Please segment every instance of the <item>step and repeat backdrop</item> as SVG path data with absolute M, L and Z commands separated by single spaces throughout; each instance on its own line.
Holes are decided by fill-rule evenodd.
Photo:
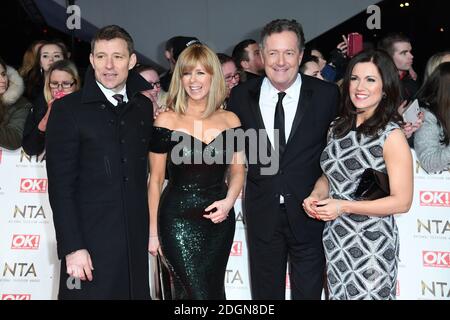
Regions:
M 55 237 L 51 210 L 48 200 L 45 155 L 29 157 L 22 150 L 10 151 L 0 148 L 0 300 L 22 300 L 57 299 L 60 261 L 57 259 Z M 414 198 L 411 210 L 406 214 L 396 216 L 400 234 L 400 257 L 397 287 L 397 300 L 415 299 L 450 300 L 450 175 L 448 171 L 431 175 L 427 174 L 415 159 L 415 177 Z M 227 299 L 251 299 L 245 227 L 240 198 L 235 204 L 236 222 L 236 232 L 225 276 Z M 152 288 L 157 280 L 155 260 L 151 256 L 150 260 L 151 270 L 150 281 Z M 286 280 L 286 298 L 291 293 L 288 274 Z

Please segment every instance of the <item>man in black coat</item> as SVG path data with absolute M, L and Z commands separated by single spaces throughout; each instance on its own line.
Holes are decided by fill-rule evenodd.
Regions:
M 56 233 L 58 256 L 62 261 L 59 294 L 59 299 L 150 299 L 148 267 L 149 215 L 147 197 L 147 160 L 153 120 L 153 108 L 149 99 L 139 93 L 150 88 L 148 82 L 131 70 L 136 63 L 132 38 L 125 30 L 117 26 L 108 26 L 99 30 L 92 41 L 90 58 L 91 66 L 87 72 L 83 89 L 55 102 L 49 120 L 46 136 L 46 152 L 50 199 Z
M 335 118 L 339 101 L 339 93 L 337 85 L 297 73 L 303 55 L 304 39 L 302 28 L 295 20 L 281 20 L 270 21 L 263 30 L 261 46 L 266 78 L 251 80 L 232 89 L 228 108 L 237 114 L 248 134 L 250 129 L 257 130 L 257 140 L 247 144 L 246 153 L 248 164 L 248 170 L 244 202 L 245 217 L 249 250 L 252 299 L 285 299 L 286 266 L 289 260 L 292 299 L 320 299 L 323 286 L 325 261 L 322 242 L 323 222 L 309 218 L 303 210 L 301 205 L 303 200 L 309 195 L 316 181 L 321 176 L 320 156 L 325 146 L 327 133 L 331 121 Z M 265 154 L 270 158 L 264 159 Z

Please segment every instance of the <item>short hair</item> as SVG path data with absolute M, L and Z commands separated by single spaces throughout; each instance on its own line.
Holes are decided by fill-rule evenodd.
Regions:
M 94 53 L 95 43 L 101 40 L 107 40 L 107 41 L 118 38 L 126 41 L 128 50 L 130 55 L 134 53 L 134 43 L 132 38 L 130 34 L 124 29 L 119 26 L 115 25 L 108 25 L 98 30 L 91 41 L 91 53 Z
M 383 50 L 388 53 L 391 57 L 394 55 L 394 45 L 395 43 L 404 42 L 410 43 L 411 42 L 409 38 L 403 34 L 401 33 L 391 33 L 384 37 L 378 42 L 377 47 L 378 49 Z
M 168 94 L 167 107 L 182 115 L 186 112 L 188 97 L 182 83 L 182 78 L 186 72 L 192 71 L 198 64 L 202 65 L 205 69 L 212 77 L 210 89 L 208 96 L 206 108 L 202 116 L 206 118 L 223 106 L 227 94 L 227 90 L 220 62 L 216 54 L 208 47 L 202 44 L 193 44 L 185 49 L 180 55 L 175 66 Z
M 238 43 L 234 48 L 232 54 L 232 58 L 234 61 L 238 69 L 242 69 L 241 64 L 242 61 L 249 61 L 249 57 L 248 52 L 245 50 L 249 45 L 258 43 L 255 40 L 251 39 L 247 39 Z
M 306 63 L 310 62 L 314 62 L 318 64 L 319 64 L 319 58 L 317 56 L 309 55 L 308 56 L 304 56 L 300 65 L 299 71 L 303 73 L 306 69 Z
M 265 40 L 266 42 L 267 37 L 275 33 L 280 33 L 286 31 L 290 31 L 295 33 L 297 37 L 298 41 L 298 47 L 301 53 L 303 51 L 305 43 L 305 39 L 303 29 L 301 24 L 294 19 L 290 20 L 286 19 L 277 19 L 272 21 L 265 25 L 261 33 L 261 47 L 264 48 Z
M 424 74 L 424 78 L 423 82 L 425 83 L 428 78 L 434 71 L 442 62 L 443 58 L 448 55 L 449 57 L 450 55 L 450 51 L 444 51 L 435 54 L 428 59 L 425 69 Z
M 222 65 L 228 62 L 232 62 L 234 63 L 233 59 L 229 55 L 222 53 L 217 53 L 218 58 L 221 64 Z
M 134 68 L 134 72 L 135 70 L 138 74 L 139 73 L 147 71 L 155 71 L 158 75 L 158 71 L 153 67 L 145 64 L 137 64 Z
M 71 75 L 74 79 L 75 83 L 75 92 L 81 88 L 81 80 L 75 63 L 69 60 L 60 60 L 51 64 L 51 65 L 45 77 L 44 92 L 44 96 L 47 103 L 54 98 L 51 96 L 51 90 L 49 85 L 52 72 L 57 70 L 66 72 Z
M 368 50 L 360 53 L 351 59 L 344 75 L 342 89 L 342 102 L 341 113 L 339 117 L 335 122 L 333 126 L 333 133 L 336 137 L 340 138 L 346 135 L 352 128 L 356 126 L 356 117 L 357 111 L 351 100 L 349 91 L 353 70 L 356 64 L 370 62 L 374 64 L 381 76 L 382 84 L 383 98 L 379 103 L 373 115 L 357 128 L 357 133 L 377 137 L 379 130 L 384 129 L 388 123 L 392 121 L 400 123 L 400 116 L 397 109 L 400 104 L 400 81 L 398 76 L 397 69 L 392 59 L 385 51 L 379 50 Z

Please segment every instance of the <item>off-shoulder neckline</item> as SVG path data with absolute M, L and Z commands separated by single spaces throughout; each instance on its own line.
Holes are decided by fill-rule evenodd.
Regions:
M 242 128 L 242 126 L 235 127 L 231 127 L 223 130 L 218 134 L 209 142 L 207 143 L 200 139 L 194 136 L 187 132 L 179 130 L 166 128 L 167 127 L 154 126 L 154 128 L 160 129 L 164 129 L 171 132 L 176 132 L 181 133 L 187 135 L 196 140 L 207 146 L 214 142 L 218 137 L 222 135 L 226 132 L 230 130 L 234 130 Z

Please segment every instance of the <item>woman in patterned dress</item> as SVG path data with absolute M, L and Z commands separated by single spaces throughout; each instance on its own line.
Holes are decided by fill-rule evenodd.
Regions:
M 324 173 L 318 180 L 309 197 L 304 200 L 303 205 L 309 217 L 325 221 L 323 237 L 326 259 L 327 281 L 330 299 L 395 299 L 395 293 L 399 247 L 399 239 L 394 214 L 407 212 L 411 206 L 413 190 L 413 165 L 411 153 L 406 139 L 399 126 L 397 109 L 400 101 L 399 82 L 394 64 L 389 56 L 380 50 L 362 52 L 351 60 L 345 75 L 343 86 L 343 105 L 341 114 L 331 126 L 328 143 L 322 154 L 320 162 Z M 354 194 L 362 174 L 367 167 L 387 173 L 389 177 L 390 195 L 376 200 L 356 200 Z

